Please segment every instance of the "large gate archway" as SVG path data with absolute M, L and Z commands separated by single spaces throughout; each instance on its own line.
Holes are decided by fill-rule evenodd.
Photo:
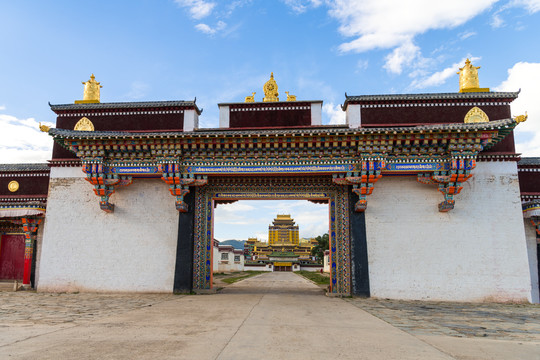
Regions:
M 329 202 L 329 231 L 330 241 L 331 293 L 337 295 L 351 295 L 351 276 L 350 271 L 351 265 L 349 223 L 349 187 L 334 184 L 331 176 L 283 177 L 222 177 L 210 178 L 207 185 L 197 189 L 195 199 L 194 244 L 193 273 L 193 290 L 210 290 L 212 286 L 212 266 L 213 212 L 216 202 L 246 199 L 300 199 Z
M 147 178 L 160 178 L 167 184 L 170 194 L 174 197 L 176 210 L 180 212 L 174 290 L 210 290 L 212 286 L 212 236 L 213 206 L 217 200 L 291 198 L 328 201 L 330 210 L 331 268 L 331 293 L 337 295 L 369 295 L 369 282 L 364 212 L 367 207 L 367 198 L 374 190 L 376 182 L 383 176 L 414 176 L 420 183 L 433 185 L 443 196 L 437 210 L 444 212 L 452 210 L 465 182 L 471 178 L 479 152 L 496 144 L 518 124 L 513 118 L 481 123 L 437 124 L 411 127 L 373 128 L 349 128 L 345 126 L 329 126 L 287 129 L 197 130 L 183 132 L 139 133 L 102 131 L 76 131 L 61 129 L 45 129 L 57 142 L 77 155 L 88 182 L 94 186 L 94 192 L 99 198 L 99 208 L 109 213 L 114 212 L 114 204 L 109 200 L 116 190 Z

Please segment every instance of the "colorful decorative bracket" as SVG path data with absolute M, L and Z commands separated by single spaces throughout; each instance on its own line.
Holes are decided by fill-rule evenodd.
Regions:
M 31 286 L 30 282 L 32 262 L 34 247 L 34 241 L 36 240 L 37 236 L 38 227 L 42 221 L 42 218 L 32 217 L 25 217 L 21 218 L 23 231 L 25 235 L 25 247 L 24 260 L 23 283 L 23 287 L 28 288 Z
M 385 158 L 372 158 L 370 159 L 366 159 L 361 162 L 361 169 L 360 173 L 356 172 L 351 174 L 349 173 L 343 177 L 333 177 L 333 183 L 340 185 L 352 185 L 353 187 L 352 192 L 358 195 L 359 199 L 355 205 L 355 212 L 364 212 L 367 207 L 367 196 L 372 194 L 374 188 L 374 184 L 382 177 L 381 171 L 386 165 Z
M 540 216 L 532 216 L 530 219 L 532 225 L 535 227 L 537 235 L 540 236 Z
M 188 206 L 184 201 L 184 196 L 189 193 L 189 186 L 202 186 L 207 184 L 208 180 L 205 178 L 197 178 L 190 174 L 183 174 L 181 165 L 177 163 L 161 163 L 158 167 L 160 172 L 164 175 L 160 178 L 169 185 L 169 190 L 172 196 L 176 196 L 176 209 L 180 212 L 184 213 L 188 211 Z
M 472 177 L 471 170 L 475 168 L 476 164 L 476 159 L 469 157 L 456 157 L 452 157 L 450 169 L 449 171 L 437 171 L 430 173 L 421 173 L 417 175 L 417 181 L 424 184 L 438 184 L 438 190 L 444 195 L 444 201 L 439 204 L 438 207 L 440 212 L 447 212 L 453 209 L 455 204 L 454 196 L 460 193 L 463 188 L 462 184 Z
M 127 186 L 131 185 L 133 181 L 131 176 L 123 176 L 105 171 L 105 168 L 102 163 L 83 164 L 83 170 L 87 175 L 86 180 L 94 186 L 94 192 L 96 195 L 101 197 L 100 202 L 100 209 L 111 214 L 114 210 L 114 204 L 109 202 L 110 196 L 114 193 L 116 188 L 122 186 Z
M 524 218 L 529 218 L 532 224 L 535 228 L 537 235 L 540 236 L 540 199 L 536 199 L 528 202 L 522 203 L 522 206 Z

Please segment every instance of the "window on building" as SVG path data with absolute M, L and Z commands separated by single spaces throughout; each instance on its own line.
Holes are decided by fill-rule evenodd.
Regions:
M 234 257 L 234 261 L 236 262 L 240 262 L 240 256 L 239 255 L 235 255 Z
M 221 253 L 221 260 L 227 260 L 229 259 L 228 255 L 230 254 L 227 253 Z

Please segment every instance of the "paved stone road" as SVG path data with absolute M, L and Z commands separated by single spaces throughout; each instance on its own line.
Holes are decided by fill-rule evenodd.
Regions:
M 483 304 L 385 300 L 381 299 L 356 299 L 347 300 L 354 305 L 391 324 L 409 333 L 416 335 L 443 335 L 455 337 L 485 337 L 502 340 L 531 341 L 540 341 L 540 305 L 522 304 Z
M 267 273 L 231 285 L 218 294 L 194 296 L 125 294 L 121 295 L 82 294 L 0 293 L 0 359 L 300 359 L 540 359 L 540 307 L 528 305 L 492 305 L 408 302 L 367 299 L 338 299 L 324 296 L 320 288 L 303 278 L 291 273 Z

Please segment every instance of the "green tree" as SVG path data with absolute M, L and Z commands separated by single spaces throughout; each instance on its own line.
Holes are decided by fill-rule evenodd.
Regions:
M 329 250 L 329 237 L 328 233 L 326 233 L 321 236 L 317 236 L 316 238 L 317 242 L 317 245 L 312 248 L 311 253 L 312 256 L 316 256 L 318 262 L 322 263 L 324 256 L 324 252 L 325 250 Z

